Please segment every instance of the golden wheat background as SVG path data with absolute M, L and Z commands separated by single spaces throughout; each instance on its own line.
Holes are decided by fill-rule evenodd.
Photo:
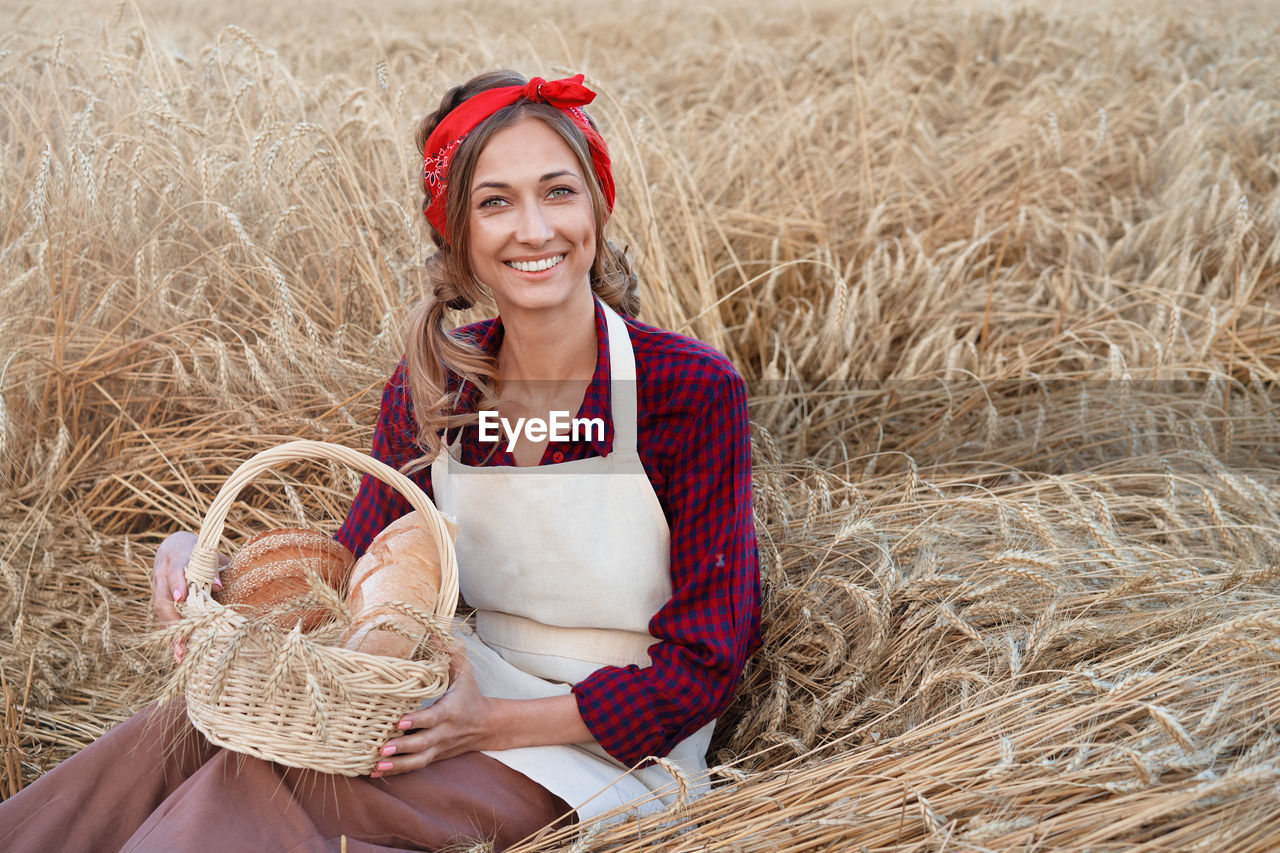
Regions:
M 159 663 L 141 639 L 150 624 L 149 567 L 155 545 L 174 528 L 195 529 L 216 488 L 247 455 L 294 435 L 367 447 L 382 383 L 398 358 L 403 311 L 420 291 L 424 252 L 411 128 L 448 85 L 495 65 L 548 76 L 583 71 L 601 94 L 593 109 L 611 143 L 620 192 L 613 237 L 629 246 L 643 278 L 644 320 L 703 338 L 728 353 L 751 385 L 766 639 L 714 744 L 720 788 L 655 818 L 530 840 L 526 850 L 740 849 L 1268 849 L 1279 843 L 1280 745 L 1280 393 L 1280 16 L 1271 4 L 911 2 L 681 3 L 131 3 L 21 4 L 3 0 L 0 69 L 0 571 L 0 796 L 12 793 L 144 703 L 159 685 Z M 228 524 L 227 549 L 262 525 L 303 520 L 328 530 L 344 513 L 356 476 L 321 464 L 257 483 Z

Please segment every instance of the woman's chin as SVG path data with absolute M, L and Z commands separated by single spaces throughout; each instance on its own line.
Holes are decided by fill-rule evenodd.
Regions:
M 513 311 L 526 312 L 540 312 L 566 309 L 574 305 L 585 295 L 589 297 L 591 285 L 585 280 L 580 284 L 568 284 L 554 277 L 543 280 L 527 279 L 507 283 L 502 294 L 494 292 L 495 301 L 501 314 Z

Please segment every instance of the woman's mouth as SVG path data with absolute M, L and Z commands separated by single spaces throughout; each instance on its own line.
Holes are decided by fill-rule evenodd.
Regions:
M 535 261 L 506 261 L 506 265 L 519 271 L 532 273 L 544 271 L 557 265 L 563 261 L 566 256 L 563 254 L 553 256 Z

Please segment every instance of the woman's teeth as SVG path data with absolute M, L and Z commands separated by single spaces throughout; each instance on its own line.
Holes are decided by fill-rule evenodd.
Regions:
M 565 255 L 561 254 L 555 256 L 535 261 L 512 261 L 506 262 L 507 265 L 519 271 L 530 272 L 538 272 L 547 270 L 559 264 L 564 259 Z

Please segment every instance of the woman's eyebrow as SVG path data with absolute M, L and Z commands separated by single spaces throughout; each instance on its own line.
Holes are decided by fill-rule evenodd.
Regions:
M 577 173 L 568 169 L 546 173 L 539 178 L 539 183 L 543 183 L 563 176 L 579 177 Z M 484 181 L 475 185 L 472 191 L 473 193 L 482 189 L 490 188 L 503 189 L 511 189 L 510 184 L 499 181 Z

